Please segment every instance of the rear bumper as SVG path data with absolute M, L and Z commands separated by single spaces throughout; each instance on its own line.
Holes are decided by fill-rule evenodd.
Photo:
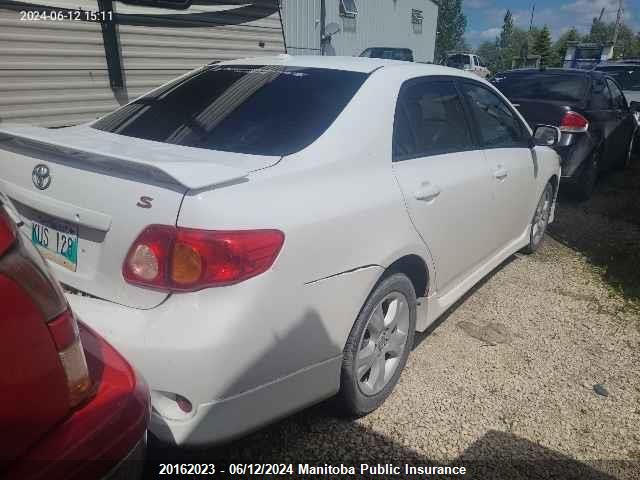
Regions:
M 99 336 L 85 326 L 80 324 L 80 333 L 91 377 L 96 389 L 91 399 L 75 411 L 29 451 L 28 455 L 12 466 L 6 478 L 24 480 L 41 478 L 46 480 L 69 479 L 77 480 L 94 479 L 117 473 L 119 467 L 135 472 L 132 466 L 139 463 L 141 468 L 146 442 L 146 430 L 149 422 L 150 406 L 148 387 L 145 382 L 116 350 Z
M 593 151 L 594 146 L 589 137 L 583 136 L 573 135 L 574 139 L 567 145 L 561 145 L 555 148 L 561 159 L 562 177 L 562 181 L 567 181 L 571 182 L 580 173 L 580 168 L 583 164 L 584 160 L 590 157 Z
M 269 278 L 271 272 L 233 286 L 172 296 L 160 306 L 150 310 L 140 310 L 97 299 L 71 294 L 67 296 L 75 313 L 112 342 L 145 377 L 151 388 L 152 415 L 150 429 L 161 440 L 182 445 L 201 445 L 222 442 L 246 433 L 285 415 L 335 394 L 338 390 L 342 350 L 349 332 L 366 296 L 381 273 L 381 267 L 367 267 L 307 285 L 285 280 L 277 282 Z M 176 394 L 191 403 L 190 412 L 183 409 Z

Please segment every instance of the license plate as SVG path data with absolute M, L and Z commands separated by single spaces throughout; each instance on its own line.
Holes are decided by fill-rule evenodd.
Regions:
M 78 237 L 78 225 L 62 221 L 47 220 L 45 221 L 33 221 L 31 237 L 32 242 L 40 251 L 45 258 L 71 271 L 77 271 Z

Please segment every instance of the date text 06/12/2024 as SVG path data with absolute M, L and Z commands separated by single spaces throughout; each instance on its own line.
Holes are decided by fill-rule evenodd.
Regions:
M 256 475 L 260 476 L 267 475 L 377 475 L 457 475 L 464 476 L 466 472 L 465 466 L 435 466 L 427 465 L 361 464 L 357 466 L 340 464 L 335 465 L 285 464 L 229 464 L 223 467 L 212 464 L 159 464 L 159 475 L 214 475 L 218 474 L 237 475 Z

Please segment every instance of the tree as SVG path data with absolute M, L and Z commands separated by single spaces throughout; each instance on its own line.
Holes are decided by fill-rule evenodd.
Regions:
M 614 57 L 617 59 L 638 57 L 640 53 L 640 44 L 638 44 L 638 34 L 634 35 L 633 31 L 626 25 L 622 24 L 619 29 L 617 40 L 614 50 Z
M 511 41 L 514 27 L 513 18 L 510 10 L 508 9 L 504 17 L 503 22 L 502 30 L 500 36 L 500 47 L 503 49 L 508 49 L 511 45 Z
M 499 39 L 497 38 L 493 41 L 483 41 L 478 47 L 475 52 L 483 61 L 486 67 L 493 73 L 497 73 L 502 69 L 501 64 L 501 52 Z
M 455 50 L 460 43 L 466 28 L 467 21 L 462 9 L 462 0 L 441 0 L 439 4 L 438 14 L 436 44 L 435 47 L 435 60 L 439 61 L 449 52 Z
M 612 41 L 613 37 L 613 33 L 615 29 L 615 23 L 608 23 L 604 22 L 597 18 L 593 18 L 592 24 L 590 30 L 590 32 L 585 39 L 586 42 L 595 43 L 606 43 Z
M 501 70 L 510 68 L 512 61 L 512 53 L 511 49 L 513 32 L 514 28 L 512 13 L 508 9 L 503 19 L 503 24 L 499 39 L 500 54 L 497 68 Z
M 555 53 L 555 57 L 556 61 L 555 66 L 563 66 L 564 59 L 566 55 L 567 47 L 569 42 L 578 42 L 581 40 L 581 36 L 574 26 L 558 38 L 553 47 Z
M 546 25 L 532 36 L 533 44 L 531 50 L 531 54 L 540 55 L 541 59 L 541 66 L 546 66 L 553 65 L 555 61 L 550 32 L 547 25 Z

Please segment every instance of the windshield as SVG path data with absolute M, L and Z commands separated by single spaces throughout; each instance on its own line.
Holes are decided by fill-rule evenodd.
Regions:
M 504 95 L 511 99 L 517 98 L 522 99 L 534 99 L 560 101 L 578 103 L 583 103 L 587 86 L 587 79 L 584 75 L 540 73 L 534 73 L 528 72 L 526 73 L 498 75 L 491 80 Z
M 640 91 L 640 65 L 636 66 L 613 66 L 597 67 L 597 70 L 605 72 L 619 83 L 623 90 L 632 91 Z
M 360 54 L 360 57 L 365 57 L 387 59 L 407 61 L 413 61 L 413 54 L 410 49 L 396 48 L 368 48 Z
M 446 62 L 446 66 L 457 68 L 461 68 L 465 66 L 470 66 L 470 56 L 465 54 L 457 54 L 455 55 L 451 55 L 447 58 Z
M 93 128 L 122 135 L 173 144 L 239 153 L 281 156 L 299 151 L 315 141 L 333 122 L 365 81 L 367 74 L 327 69 L 269 66 L 216 65 L 211 66 L 168 84 L 155 91 L 140 98 L 95 122 Z

